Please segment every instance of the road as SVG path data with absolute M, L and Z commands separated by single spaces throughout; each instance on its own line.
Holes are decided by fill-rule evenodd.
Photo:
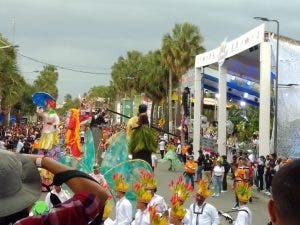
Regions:
M 170 189 L 168 185 L 172 179 L 177 179 L 178 176 L 182 175 L 183 170 L 174 172 L 167 171 L 169 166 L 167 162 L 166 164 L 159 164 L 155 171 L 155 176 L 158 182 L 158 193 L 164 197 L 168 204 L 170 203 L 169 200 L 171 196 Z M 268 220 L 267 205 L 268 198 L 262 194 L 255 191 L 252 193 L 254 194 L 253 203 L 248 205 L 252 212 L 253 218 L 253 225 L 262 225 L 267 224 Z M 231 210 L 234 204 L 234 194 L 231 188 L 231 182 L 229 181 L 230 190 L 226 192 L 221 194 L 221 196 L 217 198 L 210 197 L 207 201 L 208 202 L 215 206 L 218 210 L 227 211 Z M 184 204 L 187 209 L 193 201 L 192 197 Z M 222 218 L 222 224 L 224 225 L 229 224 Z M 236 212 L 231 216 L 236 218 Z

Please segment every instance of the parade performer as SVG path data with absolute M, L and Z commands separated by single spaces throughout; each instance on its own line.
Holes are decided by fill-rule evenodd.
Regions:
M 114 174 L 113 179 L 115 183 L 115 190 L 118 200 L 116 204 L 116 218 L 114 221 L 114 225 L 130 225 L 132 218 L 132 206 L 130 202 L 125 196 L 125 195 L 128 190 L 129 186 L 124 180 L 124 178 L 122 174 Z
M 47 111 L 44 111 L 43 107 L 42 106 L 38 106 L 37 111 L 38 116 L 42 118 L 43 122 L 43 127 L 41 133 L 41 137 L 39 142 L 39 146 L 40 150 L 50 150 L 59 143 L 58 138 L 58 126 L 60 122 L 59 118 L 55 110 L 56 106 L 56 103 L 54 99 L 49 98 L 45 100 L 45 103 Z
M 170 162 L 170 166 L 168 170 L 171 171 L 175 171 L 176 168 L 181 168 L 182 166 L 182 165 L 175 151 L 176 151 L 176 147 L 173 145 L 167 145 L 166 150 L 167 148 L 167 153 L 165 154 L 163 159 L 161 159 L 158 161 L 162 163 L 166 162 Z
M 170 218 L 170 224 L 179 225 L 183 225 L 184 223 L 183 221 L 185 216 L 187 212 L 186 210 L 180 201 L 177 195 L 175 194 L 172 195 L 170 202 L 171 200 Z
M 92 176 L 102 187 L 103 188 L 106 190 L 108 190 L 108 186 L 107 182 L 104 177 L 99 171 L 100 170 L 100 166 L 97 164 L 96 163 L 93 167 L 93 171 L 94 170 L 92 174 L 89 175 Z
M 200 180 L 197 185 L 196 202 L 192 204 L 191 205 L 189 209 L 190 219 L 190 224 L 193 225 L 219 225 L 220 221 L 217 209 L 212 205 L 204 201 L 211 195 L 211 191 L 209 189 L 209 184 L 204 180 Z
M 134 218 L 133 223 L 132 221 L 131 225 L 150 225 L 150 216 L 148 208 L 148 205 L 152 197 L 151 192 L 145 189 L 141 183 L 138 183 L 134 185 L 134 187 L 136 194 L 137 200 L 136 205 L 137 211 Z
M 157 148 L 156 135 L 155 131 L 151 128 L 149 127 L 149 123 L 147 114 L 145 113 L 141 113 L 138 118 L 138 127 L 133 128 L 133 132 L 131 137 L 129 141 L 128 150 L 131 155 L 132 153 L 132 159 L 141 159 L 147 162 L 151 165 L 152 164 L 151 155 L 153 153 L 155 153 Z
M 251 186 L 246 183 L 242 182 L 243 183 L 238 183 L 235 189 L 235 191 L 237 195 L 239 201 L 239 205 L 237 218 L 235 222 L 235 225 L 252 225 L 252 214 L 250 210 L 247 205 L 248 202 L 251 197 Z
M 144 188 L 150 192 L 151 194 L 151 200 L 148 205 L 148 208 L 154 206 L 159 213 L 162 213 L 166 211 L 167 209 L 167 205 L 163 197 L 157 194 L 156 195 L 157 189 L 157 183 L 152 173 L 144 170 L 141 170 L 140 175 L 140 182 Z
M 176 201 L 179 205 L 184 206 L 185 201 L 189 198 L 193 190 L 192 186 L 188 185 L 189 184 L 184 183 L 183 178 L 182 176 L 179 176 L 178 180 L 175 182 L 172 180 L 169 186 L 171 189 L 172 193 L 174 197 L 172 198 L 176 198 Z M 186 212 L 184 217 L 181 219 L 182 223 L 182 224 L 187 225 L 190 223 L 189 220 L 190 218 L 188 209 L 185 209 Z
M 70 115 L 68 120 L 67 129 L 65 140 L 66 145 L 71 149 L 71 151 L 72 155 L 76 158 L 80 158 L 82 156 L 82 152 L 80 150 L 80 127 L 79 114 L 79 110 L 74 108 L 70 110 Z
M 142 113 L 146 113 L 147 111 L 147 105 L 143 104 L 141 104 L 140 106 L 139 104 L 138 115 L 136 116 L 134 116 L 128 120 L 126 130 L 127 135 L 127 139 L 130 140 L 131 136 L 132 136 L 133 130 L 139 126 L 138 122 L 139 118 L 139 115 Z

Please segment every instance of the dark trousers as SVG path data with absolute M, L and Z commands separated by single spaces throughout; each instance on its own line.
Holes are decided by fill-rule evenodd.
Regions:
M 160 150 L 161 158 L 162 160 L 164 157 L 165 150 Z
M 222 189 L 223 191 L 227 191 L 227 174 L 229 173 L 224 173 L 224 175 L 222 183 Z
M 266 186 L 266 190 L 270 191 L 270 189 L 272 181 L 272 177 L 270 172 L 266 172 L 265 177 Z
M 195 174 L 185 173 L 185 177 L 187 185 L 188 184 L 190 180 L 191 183 L 191 187 L 192 186 L 194 190 L 194 178 Z
M 259 188 L 259 190 L 263 190 L 264 184 L 263 172 L 262 174 L 258 173 L 257 178 L 257 185 Z

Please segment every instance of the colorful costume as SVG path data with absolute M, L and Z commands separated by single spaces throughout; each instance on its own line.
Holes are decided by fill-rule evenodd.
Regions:
M 182 164 L 178 158 L 176 153 L 175 152 L 176 149 L 175 149 L 171 147 L 167 148 L 167 152 L 164 157 L 164 158 L 159 160 L 158 162 L 164 163 L 166 162 L 170 162 L 170 165 L 169 170 L 171 171 L 175 171 L 176 167 L 178 170 L 178 168 L 182 168 Z
M 69 120 L 67 127 L 66 137 L 65 138 L 65 142 L 68 147 L 70 147 L 72 155 L 77 158 L 81 157 L 82 153 L 80 150 L 80 127 L 79 114 L 79 110 L 77 109 L 71 109 L 71 112 Z
M 142 112 L 139 116 L 139 120 L 138 122 L 139 126 L 134 129 L 131 137 L 129 141 L 128 150 L 131 155 L 132 153 L 132 158 L 135 159 L 141 159 L 147 162 L 151 165 L 152 165 L 152 163 L 151 154 L 156 152 L 157 146 L 156 138 L 156 134 L 154 130 L 153 129 L 149 127 L 147 114 L 143 113 Z
M 37 113 L 43 120 L 43 127 L 41 132 L 41 136 L 39 144 L 39 148 L 42 150 L 49 150 L 53 148 L 51 147 L 58 145 L 58 126 L 60 121 L 58 116 L 55 110 L 54 111 L 55 106 L 47 104 L 47 106 L 51 109 L 48 111 L 44 112 L 42 108 L 38 108 Z M 54 103 L 51 104 L 55 104 L 55 101 Z

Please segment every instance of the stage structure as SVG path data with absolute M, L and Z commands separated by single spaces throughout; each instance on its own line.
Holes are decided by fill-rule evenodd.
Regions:
M 229 42 L 225 41 L 217 48 L 196 56 L 195 63 L 195 92 L 193 137 L 195 153 L 200 147 L 200 129 L 201 124 L 200 117 L 195 115 L 202 115 L 201 96 L 201 90 L 203 86 L 202 82 L 206 70 L 210 69 L 218 71 L 218 92 L 219 96 L 218 101 L 218 151 L 220 155 L 226 155 L 226 128 L 227 114 L 226 110 L 227 98 L 227 76 L 229 75 L 238 77 L 260 84 L 259 99 L 257 97 L 257 102 L 259 102 L 259 155 L 266 155 L 270 153 L 270 120 L 271 98 L 271 44 L 265 38 L 265 25 L 263 24 L 254 29 Z
M 195 62 L 194 83 L 194 93 L 195 97 L 194 110 L 194 115 L 202 114 L 201 97 L 201 88 L 208 89 L 219 94 L 218 103 L 218 150 L 220 154 L 226 154 L 226 108 L 227 98 L 233 98 L 255 106 L 259 106 L 259 155 L 266 155 L 273 152 L 273 137 L 271 138 L 270 116 L 271 112 L 272 90 L 276 73 L 276 58 L 277 50 L 276 48 L 277 36 L 272 33 L 265 32 L 265 25 L 263 24 L 233 40 L 228 42 L 224 41 L 218 48 L 212 50 L 196 56 Z M 279 77 L 278 81 L 279 85 L 278 94 L 278 134 L 277 138 L 278 150 L 278 155 L 286 157 L 300 158 L 300 104 L 299 100 L 300 92 L 300 42 L 280 35 L 279 40 Z M 200 116 L 194 116 L 193 135 L 195 153 L 200 147 Z M 250 87 L 254 83 L 259 84 L 259 93 L 250 88 L 235 86 L 232 77 L 239 77 L 246 80 Z

